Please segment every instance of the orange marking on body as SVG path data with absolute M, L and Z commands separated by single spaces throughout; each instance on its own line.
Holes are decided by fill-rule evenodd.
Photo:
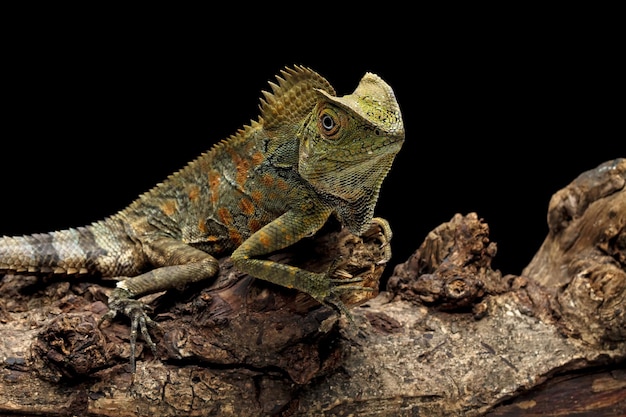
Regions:
M 249 174 L 250 164 L 248 160 L 243 158 L 236 152 L 232 149 L 229 149 L 229 154 L 231 157 L 236 169 L 236 182 L 239 186 L 243 186 L 246 182 Z
M 238 247 L 243 241 L 242 237 L 241 235 L 237 229 L 231 228 L 229 230 L 229 234 L 231 241 L 235 243 Z
M 239 205 L 241 209 L 243 214 L 247 215 L 251 215 L 254 214 L 255 210 L 255 206 L 254 205 L 250 200 L 246 198 L 242 198 L 239 202 Z
M 251 192 L 251 198 L 256 202 L 258 202 L 262 200 L 263 198 L 263 193 L 257 190 Z
M 223 223 L 228 226 L 232 224 L 233 220 L 233 218 L 230 212 L 227 208 L 222 207 L 217 210 L 217 212 L 218 216 Z
M 261 178 L 261 183 L 266 186 L 269 187 L 271 187 L 272 186 L 274 182 L 274 178 L 269 174 L 264 174 Z
M 286 190 L 289 188 L 287 182 L 279 178 L 276 183 L 277 188 L 281 189 L 282 190 Z
M 200 190 L 199 186 L 195 185 L 192 185 L 189 190 L 188 195 L 190 200 L 192 201 L 197 200 L 200 194 Z
M 260 151 L 258 151 L 251 156 L 251 160 L 254 166 L 259 165 L 264 161 L 265 157 Z
M 214 170 L 210 170 L 208 173 L 208 181 L 211 195 L 210 200 L 212 204 L 216 204 L 219 200 L 219 188 L 221 179 L 218 171 Z
M 198 223 L 198 229 L 199 229 L 202 234 L 203 232 L 203 234 L 207 232 L 206 222 L 204 219 L 200 219 Z
M 160 207 L 163 213 L 168 216 L 171 216 L 176 213 L 177 209 L 177 205 L 175 200 L 171 199 L 162 203 Z
M 259 233 L 259 240 L 262 245 L 266 247 L 270 247 L 272 243 L 270 236 L 265 232 L 261 231 Z
M 206 237 L 206 241 L 209 242 L 216 242 L 220 240 L 220 237 L 214 235 L 210 235 Z
M 248 221 L 248 227 L 250 231 L 254 233 L 255 232 L 259 230 L 262 226 L 258 219 L 252 218 Z
M 246 183 L 249 173 L 249 161 L 245 160 L 242 159 L 240 163 L 237 164 L 237 173 L 236 180 L 238 185 L 242 186 Z

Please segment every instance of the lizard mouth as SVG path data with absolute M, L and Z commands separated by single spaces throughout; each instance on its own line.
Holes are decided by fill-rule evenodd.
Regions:
M 354 148 L 350 149 L 336 150 L 328 153 L 327 160 L 341 162 L 353 161 L 358 162 L 372 158 L 380 157 L 391 154 L 395 154 L 400 150 L 405 138 L 399 137 L 387 136 L 384 141 L 376 143 L 376 144 L 359 148 L 355 152 Z

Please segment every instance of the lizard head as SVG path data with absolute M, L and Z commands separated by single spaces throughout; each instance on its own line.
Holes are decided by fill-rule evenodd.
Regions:
M 404 141 L 404 129 L 400 109 L 391 87 L 376 74 L 366 73 L 353 93 L 339 98 L 326 79 L 306 67 L 297 66 L 283 70 L 275 83 L 270 83 L 272 92 L 264 92 L 265 97 L 261 101 L 261 119 L 266 133 L 272 139 L 267 150 L 282 164 L 295 167 L 304 181 L 315 189 L 321 197 L 334 207 L 339 219 L 354 233 L 359 234 L 368 228 L 378 196 L 380 187 Z M 294 152 L 284 150 L 295 145 Z
M 405 133 L 400 109 L 391 87 L 378 76 L 371 73 L 366 73 L 353 93 L 339 98 L 324 89 L 316 89 L 318 99 L 316 104 L 305 121 L 299 134 L 299 156 L 298 169 L 301 176 L 321 194 L 330 196 L 337 208 L 338 214 L 343 223 L 354 233 L 360 234 L 369 225 L 378 196 L 380 187 L 404 141 Z

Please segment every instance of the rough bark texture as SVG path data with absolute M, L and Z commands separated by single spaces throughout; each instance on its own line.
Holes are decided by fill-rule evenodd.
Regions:
M 626 415 L 626 159 L 617 159 L 583 174 L 553 196 L 548 210 L 549 235 L 521 276 L 503 275 L 490 267 L 497 245 L 489 240 L 489 226 L 474 213 L 458 214 L 432 231 L 409 259 L 395 267 L 385 292 L 359 291 L 342 299 L 353 306 L 354 324 L 336 318 L 335 313 L 303 295 L 237 273 L 225 257 L 220 276 L 212 283 L 152 298 L 160 358 L 152 358 L 149 349 L 142 353 L 135 376 L 128 373 L 128 325 L 118 321 L 99 330 L 97 320 L 107 310 L 104 301 L 110 288 L 87 280 L 67 282 L 54 277 L 44 281 L 31 277 L 5 276 L 0 286 L 0 413 L 111 416 L 266 416 L 320 416 L 343 415 L 374 416 L 512 416 L 575 415 L 613 416 Z M 329 228 L 318 236 L 274 257 L 317 271 L 327 270 L 340 253 L 339 276 L 363 276 L 365 287 L 376 289 L 383 270 L 385 253 L 375 232 L 363 239 Z

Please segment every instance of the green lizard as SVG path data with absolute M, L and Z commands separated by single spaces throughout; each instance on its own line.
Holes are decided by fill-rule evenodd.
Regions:
M 279 285 L 299 290 L 340 312 L 348 313 L 338 296 L 338 292 L 364 288 L 354 285 L 359 279 L 333 279 L 331 273 L 316 273 L 264 259 L 269 253 L 287 247 L 317 232 L 332 215 L 357 236 L 363 234 L 374 221 L 382 225 L 386 234 L 390 233 L 387 222 L 372 217 L 381 185 L 404 141 L 404 129 L 400 110 L 392 89 L 377 75 L 366 72 L 353 94 L 338 97 L 328 81 L 309 68 L 297 66 L 283 70 L 261 100 L 260 117 L 171 175 L 116 214 L 86 226 L 41 234 L 0 238 L 0 271 L 19 273 L 91 274 L 116 278 L 118 282 L 109 299 L 109 310 L 101 320 L 110 320 L 120 312 L 131 318 L 131 369 L 135 370 L 135 345 L 138 330 L 156 355 L 156 347 L 146 327 L 154 324 L 137 298 L 215 276 L 218 271 L 217 256 L 230 253 L 233 264 L 241 271 Z

